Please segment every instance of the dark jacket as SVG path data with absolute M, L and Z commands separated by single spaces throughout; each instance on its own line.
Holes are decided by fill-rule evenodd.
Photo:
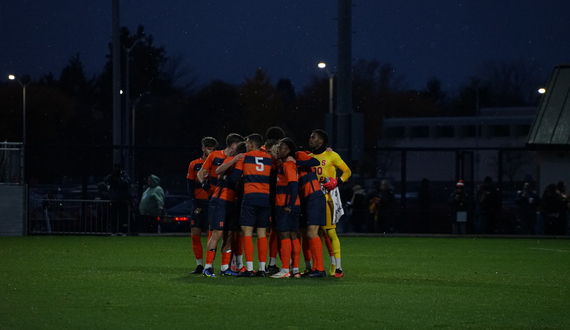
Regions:
M 107 176 L 104 181 L 109 187 L 109 196 L 111 201 L 115 201 L 122 200 L 124 201 L 129 200 L 129 189 L 130 179 L 128 175 L 123 171 L 115 172 Z

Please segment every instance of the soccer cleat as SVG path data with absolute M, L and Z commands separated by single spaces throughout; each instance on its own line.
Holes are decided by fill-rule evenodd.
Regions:
M 275 265 L 272 265 L 268 266 L 267 274 L 269 275 L 273 275 L 277 273 L 278 271 L 279 273 L 279 268 Z
M 246 271 L 248 270 L 241 272 L 236 276 L 239 277 L 255 277 L 255 273 L 252 271 Z
M 298 272 L 293 274 L 290 276 L 296 278 L 301 278 L 301 273 Z
M 336 278 L 340 278 L 344 276 L 343 271 L 340 269 L 336 269 L 334 275 Z
M 265 277 L 267 276 L 265 271 L 260 270 L 259 269 L 255 275 L 257 277 Z
M 323 278 L 327 277 L 327 272 L 318 270 L 319 269 L 315 269 L 309 273 L 309 278 L 315 278 L 313 277 L 319 278 Z
M 235 265 L 231 265 L 233 266 L 230 266 L 231 271 L 237 273 L 240 271 Z
M 202 274 L 203 276 L 208 277 L 216 277 L 215 273 L 214 272 L 213 268 L 205 268 Z
M 301 272 L 301 277 L 306 278 L 310 277 L 310 274 L 315 271 L 316 271 L 316 269 L 312 270 L 308 270 L 306 269 L 302 274 Z
M 311 272 L 311 269 L 307 268 L 300 274 L 303 274 L 301 275 L 306 274 Z
M 239 274 L 236 272 L 231 271 L 233 270 L 228 269 L 224 271 L 220 271 L 220 276 L 236 276 Z
M 282 269 L 277 273 L 271 276 L 271 278 L 287 278 L 291 277 L 291 275 L 289 271 L 286 271 Z
M 204 270 L 204 269 L 203 265 L 197 265 L 195 269 L 196 270 L 191 271 L 190 274 L 202 274 Z
M 335 264 L 331 264 L 330 267 L 330 276 L 334 276 L 335 270 L 336 270 L 336 266 Z
M 315 269 L 311 271 L 308 276 L 310 278 L 326 278 L 326 273 L 323 269 L 323 271 L 320 271 L 316 269 Z

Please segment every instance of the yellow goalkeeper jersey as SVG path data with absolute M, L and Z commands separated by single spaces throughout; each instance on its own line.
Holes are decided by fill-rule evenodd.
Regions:
M 344 161 L 342 159 L 339 154 L 333 151 L 326 151 L 320 154 L 310 154 L 310 156 L 315 158 L 320 161 L 320 165 L 316 167 L 316 173 L 320 181 L 322 177 L 328 178 L 329 177 L 337 178 L 337 169 L 343 172 L 341 178 L 344 183 L 351 175 L 351 171 Z

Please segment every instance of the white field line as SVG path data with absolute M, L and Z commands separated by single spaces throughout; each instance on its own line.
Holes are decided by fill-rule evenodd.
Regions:
M 554 249 L 538 248 L 532 248 L 532 247 L 529 249 L 540 250 L 548 251 L 563 252 L 570 252 L 570 250 L 560 250 Z

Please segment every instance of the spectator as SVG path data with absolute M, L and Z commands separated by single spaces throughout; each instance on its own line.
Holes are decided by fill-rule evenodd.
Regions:
M 387 232 L 392 233 L 396 232 L 396 227 L 394 211 L 396 206 L 396 199 L 392 191 L 390 186 L 386 180 L 382 180 L 378 194 L 372 198 L 369 204 L 369 210 L 372 216 L 369 225 L 369 231 L 374 232 Z
M 113 172 L 105 178 L 104 182 L 108 185 L 109 189 L 110 205 L 110 218 L 108 230 L 111 232 L 111 236 L 116 236 L 120 232 L 124 237 L 128 231 L 128 225 L 129 211 L 130 207 L 129 202 L 130 198 L 129 193 L 130 177 L 123 171 L 121 163 L 115 163 L 113 168 Z
M 470 206 L 470 201 L 469 197 L 464 188 L 464 184 L 462 180 L 459 180 L 456 185 L 456 188 L 453 193 L 449 196 L 448 200 L 451 210 L 450 214 L 451 218 L 452 226 L 452 234 L 466 234 L 466 227 L 468 211 Z
M 537 210 L 540 203 L 540 197 L 538 193 L 532 189 L 530 183 L 525 182 L 522 190 L 518 191 L 514 202 L 518 205 L 517 216 L 518 225 L 517 228 L 517 234 L 528 235 L 532 235 L 535 227 Z
M 570 207 L 570 201 L 566 193 L 566 186 L 564 181 L 559 181 L 557 185 L 557 189 L 563 198 L 564 198 L 566 205 L 560 212 L 559 217 L 560 218 L 558 222 L 558 228 L 556 228 L 556 231 L 558 235 L 566 235 L 568 223 L 567 216 L 568 212 L 567 212 Z
M 557 235 L 561 234 L 559 231 L 561 227 L 560 223 L 560 213 L 565 211 L 567 203 L 566 200 L 557 188 L 555 184 L 551 183 L 546 187 L 542 197 L 540 208 L 540 213 L 543 218 L 544 226 L 544 234 L 549 235 Z
M 497 233 L 503 230 L 500 222 L 501 200 L 499 189 L 495 188 L 491 177 L 487 176 L 483 184 L 478 186 L 475 198 L 475 230 L 477 234 L 488 233 Z
M 141 215 L 141 219 L 140 223 L 142 231 L 149 233 L 156 233 L 158 226 L 158 217 L 163 214 L 164 202 L 164 194 L 163 190 L 160 186 L 160 178 L 151 174 L 147 180 L 147 188 L 142 195 L 139 207 L 139 211 Z

